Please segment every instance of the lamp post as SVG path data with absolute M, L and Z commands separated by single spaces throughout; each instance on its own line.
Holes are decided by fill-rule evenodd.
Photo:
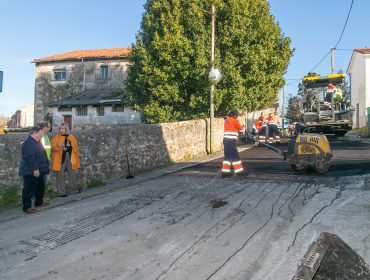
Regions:
M 219 70 L 214 67 L 214 61 L 215 39 L 215 26 L 216 10 L 214 5 L 212 5 L 212 8 L 211 13 L 208 11 L 204 10 L 198 6 L 196 4 L 192 3 L 193 6 L 209 14 L 211 14 L 212 18 L 211 29 L 211 68 L 208 77 L 211 83 L 210 96 L 210 149 L 210 153 L 211 155 L 214 151 L 214 146 L 213 148 L 214 140 L 214 131 L 213 127 L 214 119 L 214 99 L 215 85 L 219 82 L 221 78 L 221 74 Z
M 211 16 L 212 14 L 211 43 L 211 67 L 208 78 L 211 82 L 210 95 L 210 153 L 211 155 L 214 151 L 214 131 L 213 127 L 214 121 L 214 99 L 215 85 L 219 82 L 221 78 L 221 74 L 219 70 L 220 69 L 215 69 L 214 64 L 214 60 L 215 38 L 215 15 L 216 11 L 214 5 L 212 5 L 212 9 Z

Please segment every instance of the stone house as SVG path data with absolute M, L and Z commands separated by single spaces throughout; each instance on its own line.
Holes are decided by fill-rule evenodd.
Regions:
M 350 76 L 351 98 L 351 104 L 355 109 L 353 116 L 353 128 L 359 128 L 364 127 L 370 125 L 370 81 L 369 77 L 370 73 L 370 48 L 359 48 L 353 50 L 352 56 L 348 67 L 347 72 Z
M 133 110 L 127 106 L 127 94 L 125 83 L 127 77 L 128 61 L 127 57 L 130 52 L 130 48 L 113 48 L 111 49 L 79 50 L 40 58 L 32 60 L 36 64 L 35 91 L 35 111 L 34 118 L 36 123 L 46 120 L 50 120 L 54 127 L 63 122 L 69 123 L 72 129 L 84 129 L 92 126 L 107 127 L 141 122 L 140 113 Z

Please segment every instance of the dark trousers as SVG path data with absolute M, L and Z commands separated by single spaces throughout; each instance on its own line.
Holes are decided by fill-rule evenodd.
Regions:
M 276 124 L 269 124 L 269 135 L 270 139 L 272 137 L 279 136 L 279 132 L 278 127 Z
M 24 180 L 23 185 L 24 185 L 22 193 L 22 197 L 23 209 L 24 211 L 32 207 L 32 197 L 35 196 L 35 206 L 41 206 L 43 203 L 43 199 L 45 191 L 45 183 L 43 175 L 38 176 L 40 177 L 30 176 L 24 176 L 23 178 Z
M 224 160 L 232 162 L 239 161 L 240 159 L 238 151 L 236 147 L 236 141 L 237 140 L 224 138 L 223 142 L 224 146 Z

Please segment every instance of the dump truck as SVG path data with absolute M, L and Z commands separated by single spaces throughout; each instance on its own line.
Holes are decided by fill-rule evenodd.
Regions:
M 338 74 L 332 74 L 325 76 L 314 75 L 302 77 L 302 92 L 303 120 L 309 133 L 320 133 L 328 135 L 343 136 L 350 130 L 352 129 L 352 120 L 353 110 L 350 106 L 350 93 L 346 83 L 346 74 L 342 73 Z

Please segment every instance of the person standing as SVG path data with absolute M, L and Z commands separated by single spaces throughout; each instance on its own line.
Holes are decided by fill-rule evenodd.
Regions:
M 228 115 L 229 116 L 225 119 L 224 126 L 224 137 L 223 141 L 224 147 L 224 158 L 222 166 L 222 176 L 227 177 L 231 176 L 231 165 L 233 168 L 235 174 L 240 174 L 244 170 L 240 159 L 238 151 L 236 147 L 236 143 L 239 133 L 243 131 L 243 126 L 239 122 L 237 118 L 239 114 L 237 110 L 231 110 Z
M 19 169 L 19 175 L 23 177 L 22 206 L 23 211 L 30 214 L 37 212 L 37 209 L 32 207 L 32 197 L 35 197 L 35 207 L 45 206 L 50 205 L 43 200 L 45 191 L 45 182 L 43 176 L 49 173 L 49 163 L 44 149 L 40 141 L 42 137 L 42 133 L 39 127 L 31 127 L 28 138 L 23 142 L 21 152 L 21 159 Z
M 74 193 L 80 192 L 77 186 L 77 171 L 80 167 L 80 161 L 79 156 L 78 143 L 74 135 L 69 132 L 68 124 L 63 123 L 60 127 L 57 135 L 55 135 L 51 141 L 52 155 L 52 170 L 57 172 L 57 195 L 60 197 L 67 197 L 67 192 L 65 186 L 65 181 L 66 173 L 68 173 L 69 180 L 69 192 Z
M 273 141 L 276 141 L 278 143 L 280 142 L 280 138 L 278 126 L 281 125 L 276 112 L 274 115 L 271 113 L 269 113 L 269 115 L 267 119 L 268 123 L 269 131 L 269 136 L 268 143 L 273 143 Z
M 47 121 L 43 121 L 42 123 L 41 121 L 40 127 L 42 134 L 41 143 L 43 146 L 45 150 L 47 157 L 50 163 L 51 157 L 51 145 L 50 140 L 47 134 L 51 129 L 51 126 L 49 122 Z

